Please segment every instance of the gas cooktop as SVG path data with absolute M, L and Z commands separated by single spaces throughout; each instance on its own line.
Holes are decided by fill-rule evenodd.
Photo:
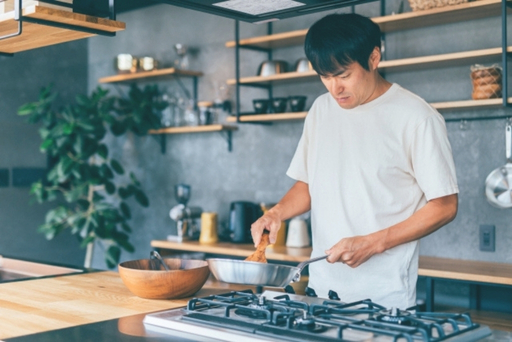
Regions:
M 331 291 L 328 299 L 318 298 L 310 288 L 307 296 L 266 290 L 263 294 L 255 294 L 250 290 L 214 295 L 190 300 L 186 308 L 169 310 L 146 315 L 143 321 L 146 329 L 172 333 L 178 331 L 190 333 L 197 336 L 213 338 L 220 341 L 398 341 L 453 341 L 477 341 L 492 334 L 488 327 L 474 323 L 468 314 L 429 312 L 419 312 L 412 309 L 404 310 L 384 307 L 368 299 L 349 303 L 342 302 L 336 293 Z

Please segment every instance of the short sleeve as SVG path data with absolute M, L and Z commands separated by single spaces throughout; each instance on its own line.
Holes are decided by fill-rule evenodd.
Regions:
M 308 123 L 308 118 L 306 118 L 302 135 L 300 139 L 294 155 L 291 162 L 286 174 L 291 178 L 308 184 L 308 171 L 307 164 L 308 154 L 309 140 L 307 131 Z
M 443 118 L 438 114 L 430 116 L 421 123 L 415 130 L 411 146 L 411 157 L 414 176 L 425 195 L 427 200 L 433 199 L 454 194 L 459 192 L 457 184 L 456 173 L 451 147 L 448 138 L 445 124 Z

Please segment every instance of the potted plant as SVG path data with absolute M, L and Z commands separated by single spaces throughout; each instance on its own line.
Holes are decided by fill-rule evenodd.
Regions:
M 57 200 L 58 204 L 46 214 L 45 222 L 37 229 L 50 240 L 66 228 L 79 238 L 82 247 L 88 247 L 84 265 L 90 268 L 93 247 L 96 242 L 105 248 L 105 260 L 108 267 L 113 268 L 118 264 L 122 249 L 133 253 L 134 247 L 129 241 L 131 210 L 127 200 L 132 198 L 143 207 L 149 206 L 149 201 L 133 173 L 126 173 L 122 165 L 110 156 L 108 147 L 104 139 L 109 131 L 117 137 L 130 131 L 138 135 L 145 135 L 149 129 L 160 127 L 160 121 L 157 113 L 166 107 L 166 103 L 160 101 L 158 88 L 153 85 L 140 89 L 133 84 L 126 99 L 109 96 L 108 91 L 98 87 L 90 96 L 78 95 L 75 102 L 58 109 L 54 109 L 57 95 L 50 86 L 41 90 L 37 101 L 23 105 L 18 109 L 18 114 L 27 116 L 29 122 L 40 124 L 39 133 L 42 139 L 41 152 L 46 153 L 49 161 L 49 168 L 45 178 L 33 184 L 30 191 L 34 198 L 40 203 Z

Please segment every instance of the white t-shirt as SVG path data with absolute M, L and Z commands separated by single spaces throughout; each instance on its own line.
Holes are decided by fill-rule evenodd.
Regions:
M 287 173 L 292 178 L 308 184 L 311 198 L 311 215 L 313 248 L 312 257 L 321 256 L 342 238 L 369 234 L 386 228 L 406 219 L 432 199 L 458 193 L 454 163 L 444 121 L 441 115 L 421 98 L 394 83 L 388 91 L 373 101 L 349 110 L 341 108 L 328 92 L 318 97 L 306 117 L 303 133 Z M 415 305 L 418 262 L 418 240 L 396 247 L 374 256 L 358 267 L 353 268 L 341 263 L 332 264 L 322 261 L 309 265 L 309 285 L 320 297 L 326 297 L 329 290 L 335 290 L 344 302 L 369 299 L 388 308 L 395 307 L 403 309 Z

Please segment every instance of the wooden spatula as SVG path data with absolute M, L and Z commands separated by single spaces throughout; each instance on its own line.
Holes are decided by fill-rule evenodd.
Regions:
M 252 261 L 256 262 L 267 263 L 267 260 L 265 256 L 265 251 L 267 247 L 269 244 L 269 236 L 268 232 L 264 232 L 259 243 L 255 252 L 245 259 L 245 261 Z

